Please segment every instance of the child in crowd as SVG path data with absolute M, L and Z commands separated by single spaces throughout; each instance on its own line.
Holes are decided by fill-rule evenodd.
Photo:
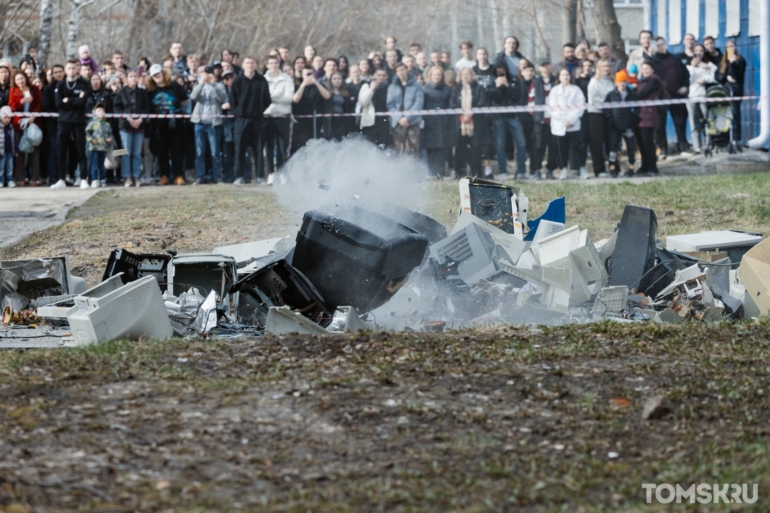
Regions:
M 14 144 L 15 139 L 12 124 L 13 112 L 9 106 L 3 106 L 0 110 L 0 147 L 0 178 L 4 177 L 6 186 L 10 188 L 16 187 L 14 180 L 14 170 L 13 159 L 15 151 Z
M 106 171 L 104 165 L 107 152 L 110 148 L 113 138 L 112 128 L 108 120 L 105 119 L 106 110 L 104 104 L 100 102 L 96 104 L 93 110 L 94 116 L 88 124 L 86 128 L 86 133 L 87 147 L 90 158 L 91 180 L 92 178 L 91 188 L 99 188 L 102 181 L 106 180 Z M 89 187 L 87 183 L 84 179 L 82 184 L 81 188 Z
M 635 89 L 638 83 L 638 68 L 636 64 L 631 64 L 628 68 L 627 72 L 628 84 L 628 89 L 631 90 Z
M 639 106 L 632 107 L 618 107 L 602 111 L 607 119 L 609 160 L 609 169 L 612 177 L 617 177 L 620 173 L 620 166 L 619 153 L 621 141 L 625 140 L 629 164 L 629 168 L 624 175 L 633 177 L 633 171 L 636 150 L 633 129 L 639 122 Z M 604 102 L 615 102 L 634 101 L 638 98 L 630 89 L 628 72 L 620 69 L 615 76 L 616 89 L 607 94 Z
M 90 53 L 90 49 L 88 45 L 81 45 L 78 50 L 78 53 L 80 57 L 79 61 L 81 65 L 86 65 L 90 66 L 93 73 L 95 73 L 99 70 L 98 65 L 91 55 Z

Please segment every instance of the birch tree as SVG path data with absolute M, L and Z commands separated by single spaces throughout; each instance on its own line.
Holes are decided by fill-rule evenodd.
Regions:
M 40 68 L 45 69 L 50 50 L 53 14 L 53 0 L 41 0 L 40 11 L 40 21 L 38 35 L 38 63 Z

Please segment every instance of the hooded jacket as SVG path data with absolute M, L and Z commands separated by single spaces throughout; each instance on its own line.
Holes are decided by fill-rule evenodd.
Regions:
M 639 100 L 656 100 L 661 97 L 663 90 L 662 80 L 655 74 L 649 77 L 640 79 L 638 87 L 634 90 Z M 659 112 L 657 106 L 643 106 L 640 110 L 640 115 L 639 128 L 653 128 L 657 127 L 659 120 Z
M 387 102 L 387 107 L 389 112 L 417 110 L 422 110 L 424 103 L 424 93 L 422 88 L 413 76 L 409 74 L 406 86 L 402 86 L 400 79 L 395 74 L 393 80 L 388 87 Z M 422 116 L 418 115 L 406 115 L 410 127 L 422 123 Z M 392 128 L 397 127 L 399 121 L 403 116 L 400 114 L 390 115 Z
M 232 93 L 234 102 L 233 106 L 233 114 L 238 118 L 249 118 L 260 119 L 264 117 L 265 110 L 270 106 L 272 102 L 268 83 L 266 79 L 256 71 L 253 77 L 249 78 L 243 73 L 239 74 L 234 80 L 232 86 Z
M 291 114 L 291 110 L 294 91 L 294 84 L 292 78 L 285 73 L 279 71 L 278 75 L 274 77 L 267 73 L 264 76 L 268 83 L 271 100 L 271 104 L 265 109 L 264 115 L 270 117 L 285 116 Z
M 212 87 L 214 97 L 211 105 L 213 117 L 210 121 L 211 126 L 220 126 L 223 122 L 222 113 L 222 104 L 227 103 L 227 92 L 223 83 L 207 84 L 199 83 L 193 88 L 190 95 L 190 99 L 196 102 L 190 120 L 193 123 L 201 123 L 204 105 L 200 100 L 203 93 L 204 86 L 208 85 Z

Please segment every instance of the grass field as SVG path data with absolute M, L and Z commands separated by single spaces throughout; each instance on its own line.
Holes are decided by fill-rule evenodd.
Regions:
M 269 337 L 255 339 L 109 343 L 87 349 L 0 352 L 0 511 L 438 511 L 768 511 L 770 507 L 770 322 L 746 322 L 734 325 L 632 325 L 605 323 L 554 328 L 501 327 L 439 334 L 375 333 L 328 337 Z M 295 234 L 298 219 L 282 210 L 268 189 L 254 187 L 191 187 L 104 191 L 70 214 L 69 221 L 0 251 L 0 259 L 70 254 L 76 273 L 98 283 L 109 251 L 118 245 L 137 251 L 207 252 L 217 245 Z M 556 196 L 567 195 L 568 224 L 580 223 L 597 240 L 611 234 L 626 203 L 652 206 L 658 214 L 660 236 L 706 229 L 735 228 L 770 233 L 770 178 L 760 173 L 670 179 L 641 184 L 623 182 L 604 185 L 526 183 L 533 218 Z M 754 504 L 646 504 L 642 483 L 703 483 L 759 484 L 759 500 Z M 449 225 L 457 215 L 456 183 L 426 183 L 426 212 Z M 642 420 L 642 404 L 655 394 L 665 396 L 672 412 L 660 420 Z

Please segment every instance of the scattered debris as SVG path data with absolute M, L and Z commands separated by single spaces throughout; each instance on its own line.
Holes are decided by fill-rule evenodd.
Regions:
M 642 418 L 646 420 L 656 420 L 662 418 L 671 412 L 670 406 L 663 396 L 654 396 L 647 399 L 643 407 Z

